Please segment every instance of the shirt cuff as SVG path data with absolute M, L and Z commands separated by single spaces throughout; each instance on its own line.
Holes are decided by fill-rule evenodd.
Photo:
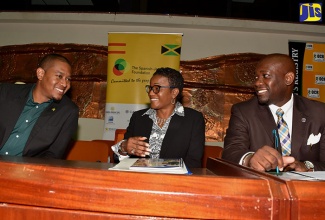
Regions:
M 239 162 L 240 165 L 244 165 L 243 164 L 245 157 L 251 154 L 254 154 L 254 152 L 248 152 L 242 156 L 240 161 Z
M 128 155 L 123 155 L 119 154 L 119 150 L 120 146 L 125 140 L 122 140 L 116 144 L 112 146 L 111 147 L 111 148 L 115 154 L 119 157 L 119 161 L 121 161 L 126 158 L 130 158 L 129 157 Z

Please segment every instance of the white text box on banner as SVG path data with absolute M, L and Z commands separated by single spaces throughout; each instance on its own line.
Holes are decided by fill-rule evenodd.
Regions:
M 303 96 L 319 101 L 325 102 L 325 58 L 324 56 L 325 52 L 325 44 L 319 43 L 306 43 L 306 47 L 304 56 L 303 73 L 303 82 L 302 86 Z

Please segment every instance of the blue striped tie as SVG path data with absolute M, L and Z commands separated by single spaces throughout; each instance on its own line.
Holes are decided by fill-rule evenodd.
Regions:
M 278 120 L 277 125 L 279 136 L 282 148 L 282 155 L 290 155 L 291 153 L 291 144 L 289 131 L 287 123 L 284 121 L 283 116 L 284 113 L 282 109 L 280 107 L 275 114 L 278 116 Z

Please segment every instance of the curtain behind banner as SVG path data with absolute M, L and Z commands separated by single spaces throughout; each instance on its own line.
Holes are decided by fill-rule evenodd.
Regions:
M 115 130 L 119 128 L 123 129 L 127 127 L 131 116 L 134 111 L 148 107 L 149 101 L 148 96 L 145 90 L 145 85 L 148 85 L 151 77 L 157 68 L 164 67 L 170 67 L 179 70 L 180 66 L 180 58 L 182 39 L 182 34 L 178 33 L 174 34 L 168 33 L 108 33 L 108 52 L 107 87 L 105 117 L 105 123 L 103 139 L 110 140 L 114 139 Z
M 296 76 L 295 83 L 294 92 L 311 99 L 323 102 L 325 102 L 325 87 L 324 89 L 325 81 L 325 56 L 324 58 L 325 50 L 325 43 L 305 42 L 289 42 L 289 54 L 295 62 L 296 66 Z

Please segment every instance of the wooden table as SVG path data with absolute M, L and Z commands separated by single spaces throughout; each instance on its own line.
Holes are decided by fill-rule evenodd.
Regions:
M 186 219 L 191 218 L 200 219 L 298 219 L 301 213 L 303 217 L 310 216 L 311 212 L 303 212 L 293 213 L 302 210 L 301 206 L 305 206 L 308 201 L 299 201 L 300 199 L 311 198 L 308 196 L 303 197 L 300 191 L 300 184 L 293 182 L 289 184 L 282 180 L 270 175 L 264 175 L 241 166 L 229 163 L 219 159 L 208 159 L 207 169 L 192 169 L 193 175 L 156 174 L 107 170 L 113 164 L 85 162 L 2 156 L 0 160 L 0 215 L 2 219 L 76 219 L 80 220 L 85 219 L 162 219 L 171 218 Z M 309 205 L 310 209 L 316 207 Z M 310 196 L 314 196 L 310 190 Z
M 290 199 L 290 210 L 286 210 L 290 213 L 290 219 L 325 219 L 325 181 L 312 181 L 294 180 L 285 181 Z M 227 175 L 227 173 L 231 173 L 233 174 L 237 171 L 231 171 L 229 172 L 229 168 L 232 167 L 236 170 L 242 169 L 247 170 L 250 172 L 254 172 L 260 176 L 264 176 L 267 178 L 273 178 L 278 179 L 277 177 L 263 172 L 254 171 L 254 170 L 224 161 L 220 159 L 215 159 L 219 165 L 219 167 L 222 166 L 228 167 L 226 173 L 223 173 L 223 175 Z M 216 171 L 214 172 L 221 174 L 222 171 Z M 210 164 L 210 169 L 212 165 L 214 164 Z

